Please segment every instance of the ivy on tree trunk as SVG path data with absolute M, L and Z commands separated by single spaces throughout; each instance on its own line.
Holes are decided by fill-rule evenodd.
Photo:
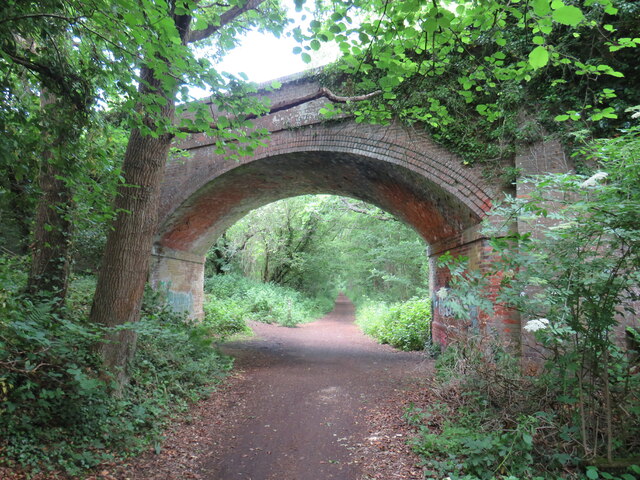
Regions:
M 63 149 L 63 132 L 54 133 L 45 126 L 44 130 L 54 134 L 52 139 L 50 134 L 46 139 L 38 182 L 41 192 L 37 205 L 34 227 L 33 250 L 30 274 L 27 285 L 27 292 L 33 296 L 45 293 L 56 296 L 55 304 L 59 309 L 63 306 L 67 291 L 70 266 L 71 235 L 73 226 L 70 217 L 73 195 L 63 178 L 63 173 L 60 168 L 60 159 L 56 158 Z M 56 120 L 48 117 L 55 116 L 56 105 L 60 103 L 55 95 L 43 89 L 41 95 L 41 111 L 46 120 L 45 125 L 52 126 Z

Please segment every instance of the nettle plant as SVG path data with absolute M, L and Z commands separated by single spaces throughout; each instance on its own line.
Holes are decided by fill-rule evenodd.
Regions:
M 491 214 L 501 220 L 486 228 L 496 254 L 493 273 L 504 272 L 496 301 L 521 312 L 526 331 L 533 332 L 542 355 L 547 361 L 541 379 L 552 386 L 557 398 L 557 417 L 572 427 L 571 442 L 578 442 L 584 458 L 606 457 L 610 461 L 614 454 L 622 455 L 637 451 L 640 428 L 639 375 L 637 351 L 620 341 L 625 323 L 628 337 L 637 339 L 638 325 L 636 311 L 640 297 L 640 129 L 634 126 L 616 138 L 593 142 L 577 154 L 599 169 L 590 177 L 570 174 L 556 174 L 530 179 L 531 193 L 523 198 L 508 197 Z M 446 297 L 454 312 L 461 312 L 471 290 L 479 296 L 488 291 L 488 283 L 468 278 L 456 259 L 452 271 L 458 287 Z M 530 232 L 513 234 L 508 227 L 516 221 L 530 224 Z

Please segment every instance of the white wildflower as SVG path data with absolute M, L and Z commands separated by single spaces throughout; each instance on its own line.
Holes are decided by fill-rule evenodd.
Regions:
M 448 294 L 448 291 L 446 287 L 442 287 L 436 292 L 436 296 L 440 299 L 443 300 L 447 298 Z
M 581 187 L 589 187 L 597 185 L 599 181 L 604 179 L 608 176 L 608 172 L 599 171 L 594 174 L 589 178 L 583 182 L 582 181 Z
M 536 319 L 528 321 L 524 328 L 526 331 L 533 332 L 547 328 L 549 325 L 549 320 L 545 318 L 539 318 L 541 319 Z

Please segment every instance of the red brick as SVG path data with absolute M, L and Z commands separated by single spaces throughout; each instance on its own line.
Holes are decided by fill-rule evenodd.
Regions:
M 428 242 L 433 260 L 446 251 L 470 257 L 473 264 L 484 268 L 491 260 L 491 250 L 478 231 L 478 225 L 490 209 L 494 198 L 503 197 L 502 184 L 486 182 L 479 167 L 467 166 L 456 156 L 436 144 L 422 131 L 396 123 L 386 126 L 358 124 L 348 118 L 326 122 L 318 111 L 328 100 L 319 99 L 257 119 L 255 123 L 272 131 L 264 147 L 257 147 L 254 156 L 234 162 L 215 152 L 215 140 L 201 134 L 194 135 L 178 144 L 191 156 L 170 160 L 162 192 L 160 210 L 161 221 L 155 245 L 157 254 L 152 275 L 155 283 L 186 285 L 192 276 L 188 267 L 184 268 L 185 279 L 162 278 L 161 272 L 181 272 L 175 265 L 182 251 L 200 260 L 220 234 L 250 210 L 279 199 L 302 194 L 323 193 L 347 195 L 378 205 L 414 227 Z M 269 97 L 272 105 L 288 103 L 311 94 L 319 88 L 317 81 L 312 77 L 292 80 L 276 91 L 262 94 Z M 478 314 L 477 328 L 481 330 L 494 329 L 509 339 L 519 340 L 519 322 L 512 312 L 497 307 L 495 319 Z M 469 334 L 472 326 L 443 315 L 434 301 L 433 335 L 435 341 L 445 344 L 452 338 Z M 544 155 L 545 165 L 555 168 L 565 160 L 559 148 L 541 145 L 518 157 L 515 164 L 528 170 Z M 448 271 L 434 267 L 431 276 L 431 291 L 435 292 L 449 281 Z M 188 292 L 174 292 L 194 297 L 193 305 L 201 305 L 201 282 L 191 282 L 199 286 Z M 171 268 L 163 268 L 162 251 L 172 252 Z M 500 280 L 497 276 L 492 282 L 495 287 Z

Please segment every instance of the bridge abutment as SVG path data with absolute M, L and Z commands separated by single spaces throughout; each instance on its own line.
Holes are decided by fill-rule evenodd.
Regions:
M 150 283 L 154 289 L 166 292 L 168 302 L 175 311 L 188 313 L 190 318 L 200 318 L 204 317 L 203 303 L 204 271 L 205 257 L 197 254 L 160 247 L 156 246 L 152 254 L 150 273 Z
M 447 253 L 454 257 L 466 257 L 468 261 L 468 270 L 482 273 L 492 273 L 491 263 L 495 254 L 487 238 L 482 235 L 480 225 L 476 225 L 458 234 L 429 245 L 430 269 L 430 289 L 432 305 L 432 338 L 435 343 L 445 346 L 453 340 L 475 337 L 496 339 L 507 345 L 517 348 L 520 343 L 520 318 L 518 312 L 495 305 L 490 315 L 475 306 L 470 307 L 467 319 L 456 318 L 444 300 L 450 287 L 451 275 L 448 267 L 438 267 L 438 258 Z M 496 294 L 501 278 L 501 274 L 490 274 L 489 279 L 489 298 Z

